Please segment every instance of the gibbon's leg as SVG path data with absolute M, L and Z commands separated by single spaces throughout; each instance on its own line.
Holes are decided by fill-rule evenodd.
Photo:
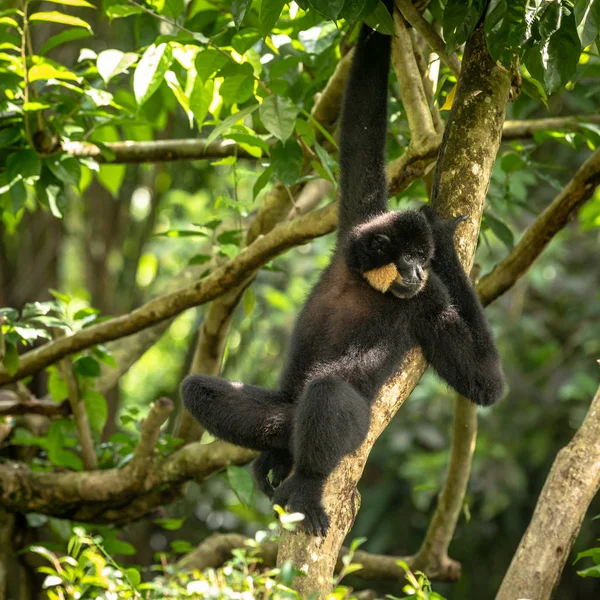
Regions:
M 293 465 L 293 460 L 291 452 L 284 450 L 268 450 L 262 452 L 252 465 L 253 475 L 258 489 L 271 499 L 275 490 L 289 474 Z M 272 481 L 269 480 L 269 473 L 272 473 Z
M 363 397 L 348 383 L 334 377 L 327 377 L 315 380 L 308 384 L 299 400 L 294 418 L 293 445 L 294 471 L 291 477 L 282 483 L 275 492 L 273 502 L 294 511 L 305 514 L 304 526 L 311 535 L 325 535 L 329 526 L 329 521 L 322 504 L 322 493 L 324 482 L 344 456 L 355 450 L 365 438 L 370 424 L 370 407 L 368 401 Z
M 240 446 L 258 450 L 282 449 L 289 450 L 292 430 L 293 405 L 285 402 L 280 392 L 210 376 L 193 375 L 188 377 L 181 383 L 181 394 L 186 408 L 203 427 L 216 437 Z

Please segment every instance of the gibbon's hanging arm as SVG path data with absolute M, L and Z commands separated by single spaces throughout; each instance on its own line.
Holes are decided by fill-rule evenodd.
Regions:
M 305 515 L 303 526 L 314 535 L 326 535 L 330 522 L 322 503 L 323 484 L 343 457 L 360 447 L 369 429 L 372 404 L 385 381 L 397 371 L 408 350 L 420 344 L 426 359 L 451 387 L 478 405 L 490 405 L 503 394 L 503 378 L 498 354 L 481 305 L 458 259 L 452 237 L 462 218 L 442 222 L 428 205 L 417 211 L 388 211 L 385 166 L 385 146 L 387 123 L 387 94 L 391 39 L 363 25 L 349 76 L 342 114 L 340 148 L 340 206 L 336 247 L 330 263 L 311 292 L 298 317 L 277 391 L 198 374 L 186 378 L 180 388 L 186 408 L 209 432 L 229 442 L 262 451 L 253 468 L 258 487 L 280 505 Z

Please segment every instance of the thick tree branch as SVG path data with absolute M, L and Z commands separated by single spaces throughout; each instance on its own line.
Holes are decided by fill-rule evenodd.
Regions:
M 600 183 L 600 150 L 596 150 L 585 162 L 570 181 L 526 231 L 521 239 L 512 250 L 509 255 L 497 264 L 491 273 L 482 278 L 477 288 L 481 299 L 484 304 L 488 304 L 514 284 L 516 280 L 526 272 L 529 267 L 550 241 L 566 224 L 577 211 L 593 194 L 595 189 Z
M 256 159 L 232 140 L 219 140 L 208 144 L 205 139 L 175 139 L 140 142 L 136 141 L 113 142 L 102 144 L 109 151 L 103 155 L 100 148 L 89 142 L 64 142 L 62 148 L 69 155 L 81 158 L 92 158 L 98 162 L 116 164 L 125 163 L 162 162 L 180 160 L 216 159 L 231 156 Z M 586 123 L 600 124 L 600 114 L 584 114 L 542 119 L 506 121 L 503 128 L 503 141 L 532 138 L 536 132 L 548 130 L 552 131 L 575 132 L 581 131 Z M 317 107 L 313 115 L 321 124 L 327 123 L 335 124 L 333 103 L 325 102 Z M 340 71 L 335 73 L 330 85 L 343 85 L 342 76 L 345 76 L 352 53 L 348 53 L 340 61 Z
M 395 0 L 395 4 L 401 12 L 403 16 L 423 38 L 431 48 L 448 67 L 455 77 L 458 78 L 460 73 L 461 65 L 459 58 L 454 53 L 449 55 L 446 51 L 446 43 L 440 36 L 432 25 L 428 23 L 419 11 L 413 4 L 412 0 Z
M 598 388 L 585 419 L 571 442 L 558 453 L 540 495 L 529 526 L 522 539 L 496 596 L 496 600 L 513 600 L 517 598 L 527 598 L 531 600 L 547 600 L 551 597 L 581 526 L 584 517 L 590 503 L 600 488 L 600 388 Z
M 0 368 L 0 384 L 16 380 L 36 372 L 68 355 L 96 344 L 127 336 L 178 314 L 184 310 L 211 300 L 242 283 L 264 264 L 286 250 L 332 231 L 335 227 L 336 211 L 335 204 L 310 213 L 296 220 L 280 224 L 268 234 L 259 238 L 250 246 L 242 250 L 238 256 L 217 268 L 205 278 L 181 290 L 152 300 L 130 313 L 82 330 L 44 345 L 21 356 L 17 372 L 12 376 L 4 368 Z
M 600 124 L 600 114 L 591 114 L 587 115 L 575 115 L 563 117 L 555 117 L 542 119 L 522 120 L 506 121 L 503 130 L 503 141 L 509 141 L 519 139 L 526 139 L 534 137 L 535 133 L 541 131 L 551 131 L 574 132 L 581 131 L 586 123 L 595 124 Z
M 411 561 L 414 568 L 420 570 L 425 569 L 429 572 L 441 571 L 449 574 L 451 580 L 459 579 L 462 565 L 448 556 L 448 549 L 454 533 L 463 504 L 469 478 L 473 453 L 475 449 L 477 430 L 477 407 L 461 396 L 457 396 L 455 402 L 452 440 L 449 464 L 445 482 L 438 499 L 436 509 L 421 547 Z
M 468 214 L 471 221 L 462 225 L 458 233 L 459 255 L 466 269 L 471 269 L 489 179 L 501 137 L 503 119 L 510 86 L 510 75 L 495 64 L 487 52 L 483 27 L 479 26 L 467 43 L 456 99 L 446 128 L 435 179 L 433 204 L 440 214 Z M 332 524 L 326 538 L 315 538 L 299 532 L 293 535 L 284 530 L 277 563 L 289 560 L 307 572 L 307 577 L 296 579 L 295 586 L 300 594 L 322 593 L 328 590 L 337 555 L 344 538 L 351 526 L 357 509 L 356 488 L 372 446 L 377 438 L 417 383 L 426 366 L 421 353 L 415 349 L 409 353 L 399 371 L 383 389 L 372 409 L 372 421 L 366 441 L 353 455 L 346 457 L 329 478 L 325 487 L 324 502 Z M 470 149 L 468 155 L 463 151 L 466 146 Z M 470 176 L 475 170 L 477 177 Z
M 247 544 L 248 538 L 240 534 L 213 534 L 202 542 L 196 549 L 181 558 L 177 564 L 178 568 L 184 570 L 203 570 L 209 568 L 218 568 L 233 557 L 232 550 L 248 548 Z M 365 580 L 394 581 L 404 581 L 405 571 L 396 563 L 400 561 L 406 562 L 410 568 L 414 568 L 413 559 L 409 557 L 398 557 L 375 554 L 359 550 L 354 553 L 353 563 L 362 564 L 362 568 L 353 574 Z M 279 544 L 270 540 L 261 544 L 257 558 L 261 559 L 261 567 L 275 567 Z M 339 574 L 344 566 L 341 559 L 349 553 L 348 547 L 342 547 L 339 553 L 334 572 Z M 447 573 L 442 572 L 434 573 L 430 572 L 430 576 L 437 580 L 445 580 Z
M 219 140 L 209 143 L 203 139 L 176 139 L 174 140 L 159 140 L 143 142 L 124 141 L 107 143 L 100 147 L 90 142 L 78 142 L 66 141 L 62 143 L 62 150 L 72 156 L 79 158 L 92 158 L 99 163 L 125 164 L 132 163 L 161 162 L 185 160 L 217 159 L 232 156 L 256 160 L 256 156 L 251 155 L 238 144 L 232 140 Z
M 15 416 L 29 414 L 35 414 L 50 417 L 64 417 L 71 414 L 71 409 L 68 401 L 58 403 L 53 401 L 39 400 L 29 400 L 25 401 L 5 399 L 0 399 L 0 416 Z
M 73 335 L 47 344 L 22 356 L 17 374 L 13 378 L 0 367 L 0 384 L 25 377 L 66 356 L 95 344 L 124 337 L 176 315 L 187 308 L 206 302 L 229 289 L 230 281 L 243 281 L 255 270 L 283 251 L 333 230 L 336 223 L 336 208 L 333 204 L 280 226 L 259 240 L 236 257 L 199 282 L 153 300 L 129 314 L 86 329 Z M 597 150 L 582 166 L 573 178 L 549 206 L 528 229 L 521 240 L 504 260 L 489 274 L 483 277 L 477 287 L 482 302 L 487 305 L 509 288 L 522 276 L 556 233 L 564 226 L 575 211 L 589 198 L 600 181 L 600 156 Z
M 143 424 L 139 443 L 131 461 L 122 468 L 79 472 L 32 472 L 25 464 L 12 462 L 0 464 L 0 506 L 15 512 L 39 512 L 53 516 L 91 522 L 123 522 L 143 515 L 162 502 L 170 501 L 181 492 L 180 486 L 193 479 L 199 482 L 232 464 L 247 464 L 256 454 L 252 451 L 219 442 L 207 445 L 196 443 L 185 446 L 164 459 L 157 458 L 153 453 L 160 427 L 172 410 L 172 403 L 167 399 L 162 399 L 155 403 Z

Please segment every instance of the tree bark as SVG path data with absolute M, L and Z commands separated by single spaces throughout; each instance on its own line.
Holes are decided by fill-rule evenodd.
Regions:
M 514 600 L 521 597 L 530 600 L 545 600 L 550 598 L 557 584 L 590 503 L 600 488 L 600 391 L 599 387 L 583 422 L 571 442 L 558 453 L 542 490 L 529 526 L 522 539 L 499 589 L 496 600 Z

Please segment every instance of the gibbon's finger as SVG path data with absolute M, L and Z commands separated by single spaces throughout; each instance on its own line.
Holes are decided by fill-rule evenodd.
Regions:
M 462 215 L 458 216 L 454 219 L 455 227 L 457 226 L 462 222 L 468 220 L 468 215 Z

